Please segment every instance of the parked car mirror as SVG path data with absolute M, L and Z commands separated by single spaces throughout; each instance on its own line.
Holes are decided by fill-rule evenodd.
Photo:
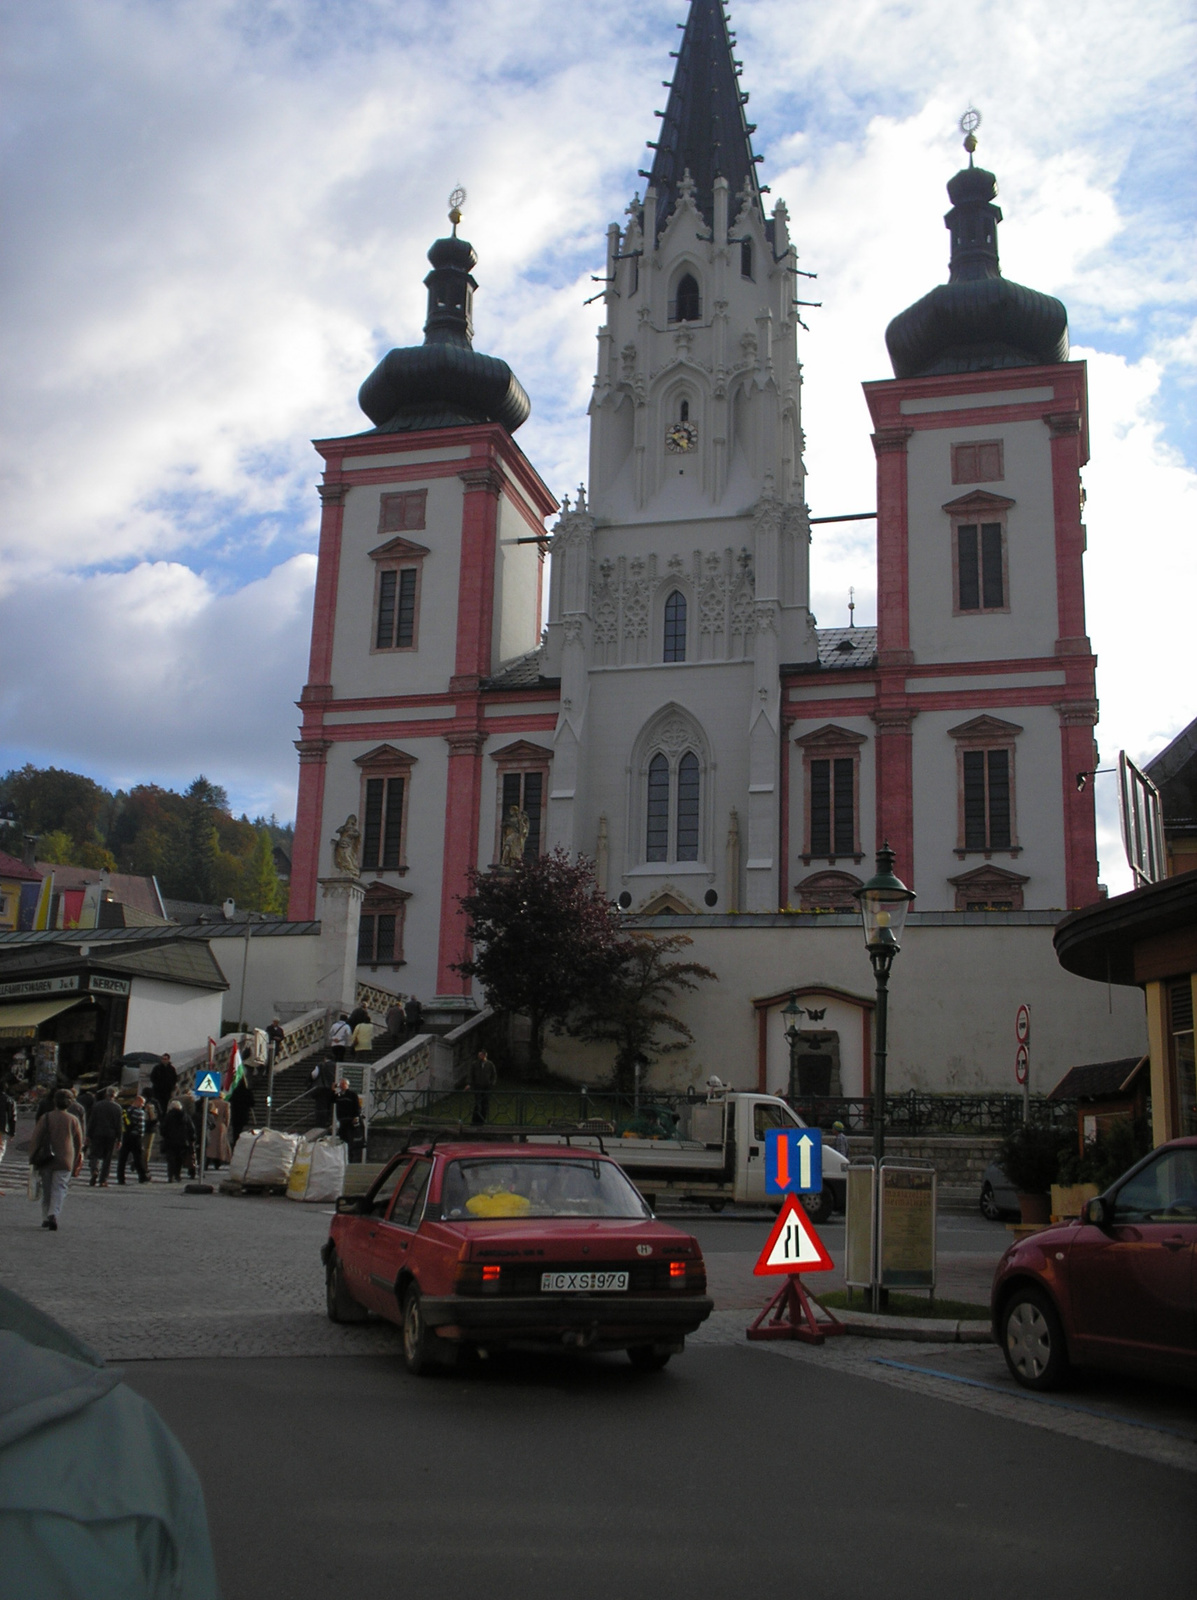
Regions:
M 1083 1220 L 1100 1228 L 1107 1226 L 1110 1220 L 1110 1204 L 1105 1198 L 1100 1196 L 1090 1200 L 1085 1204 L 1083 1212 Z

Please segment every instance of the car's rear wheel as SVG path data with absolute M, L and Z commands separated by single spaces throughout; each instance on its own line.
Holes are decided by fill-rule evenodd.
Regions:
M 415 1375 L 427 1374 L 435 1364 L 432 1346 L 433 1337 L 424 1318 L 420 1293 L 416 1285 L 411 1285 L 406 1292 L 403 1303 L 402 1337 L 404 1362 L 408 1371 Z
M 627 1354 L 632 1365 L 637 1371 L 656 1372 L 664 1368 L 671 1358 L 672 1351 L 654 1346 L 636 1346 L 628 1349 Z
M 820 1223 L 826 1221 L 831 1217 L 833 1210 L 833 1200 L 829 1190 L 825 1188 L 818 1193 L 805 1194 L 800 1197 L 802 1205 L 813 1222 Z
M 982 1214 L 989 1220 L 995 1221 L 1000 1220 L 1002 1213 L 996 1199 L 995 1193 L 992 1186 L 989 1182 L 984 1182 L 982 1189 L 979 1204 Z
M 1055 1307 L 1042 1291 L 1028 1286 L 1014 1291 L 1004 1308 L 1001 1321 L 1001 1344 L 1008 1367 L 1018 1383 L 1026 1388 L 1039 1391 L 1060 1387 L 1066 1379 L 1069 1366 L 1063 1329 Z
M 366 1309 L 353 1299 L 346 1285 L 339 1258 L 334 1254 L 326 1266 L 326 1309 L 330 1321 L 341 1324 L 365 1322 L 368 1316 Z

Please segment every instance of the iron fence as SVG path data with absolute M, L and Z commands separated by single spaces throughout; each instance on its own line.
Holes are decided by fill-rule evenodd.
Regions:
M 618 1128 L 636 1119 L 639 1107 L 660 1106 L 676 1113 L 696 1098 L 686 1093 L 641 1091 L 638 1107 L 635 1095 L 581 1087 L 577 1090 L 495 1089 L 485 1098 L 486 1124 L 499 1127 L 574 1127 L 583 1122 Z M 1020 1094 L 948 1095 L 907 1092 L 887 1097 L 886 1132 L 911 1136 L 1004 1136 L 1023 1122 L 1023 1099 Z M 375 1094 L 370 1123 L 400 1125 L 416 1121 L 470 1124 L 480 1105 L 473 1091 L 411 1090 L 400 1088 Z M 804 1097 L 792 1102 L 794 1108 L 810 1126 L 828 1128 L 838 1119 L 850 1134 L 870 1134 L 873 1130 L 873 1100 L 861 1097 Z M 1033 1097 L 1030 1102 L 1031 1121 L 1040 1126 L 1075 1127 L 1076 1103 Z

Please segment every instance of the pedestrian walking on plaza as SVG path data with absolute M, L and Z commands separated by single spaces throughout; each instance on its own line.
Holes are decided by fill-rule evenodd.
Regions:
M 144 1156 L 147 1169 L 152 1158 L 154 1145 L 160 1128 L 162 1113 L 156 1100 L 152 1096 L 145 1099 L 146 1131 L 144 1142 Z
M 158 1104 L 160 1112 L 163 1116 L 174 1094 L 179 1080 L 179 1074 L 173 1063 L 169 1054 L 163 1054 L 159 1061 L 155 1064 L 150 1073 L 150 1078 L 154 1097 Z
M 0 1087 L 0 1164 L 3 1161 L 8 1141 L 16 1133 L 16 1102 L 9 1090 L 10 1084 Z
M 410 995 L 405 1002 L 406 1024 L 410 1036 L 418 1033 L 422 1016 L 422 1005 L 416 996 Z
M 843 1122 L 838 1120 L 833 1123 L 833 1137 L 831 1141 L 832 1148 L 846 1158 L 850 1157 L 849 1143 Z
M 116 1085 L 110 1085 L 92 1108 L 88 1116 L 86 1131 L 90 1170 L 90 1186 L 108 1186 L 112 1157 L 124 1134 L 124 1115 L 116 1100 Z
M 229 1104 L 231 1115 L 231 1143 L 234 1147 L 242 1132 L 252 1123 L 256 1106 L 255 1094 L 247 1072 L 243 1074 L 229 1095 Z
M 473 1124 L 480 1125 L 488 1121 L 490 1106 L 490 1095 L 497 1081 L 497 1071 L 486 1050 L 482 1049 L 478 1053 L 470 1071 L 469 1082 L 474 1093 Z
M 337 1138 L 343 1140 L 349 1147 L 349 1155 L 351 1161 L 355 1151 L 360 1152 L 363 1144 L 362 1123 L 362 1098 L 350 1088 L 348 1078 L 343 1078 L 337 1085 L 337 1095 L 333 1105 L 337 1118 Z
M 30 1162 L 38 1171 L 41 1185 L 42 1227 L 57 1232 L 59 1218 L 71 1178 L 79 1173 L 83 1160 L 83 1135 L 79 1119 L 68 1110 L 71 1098 L 68 1090 L 56 1091 L 53 1109 L 37 1120 L 31 1144 Z
M 343 1061 L 352 1040 L 352 1031 L 347 1014 L 341 1014 L 337 1021 L 332 1024 L 329 1035 L 329 1044 L 335 1061 L 339 1062 Z
M 230 1163 L 232 1154 L 229 1133 L 231 1110 L 229 1103 L 221 1098 L 207 1098 L 207 1126 L 206 1163 L 208 1167 L 219 1167 Z
M 374 1025 L 367 1015 L 365 1019 L 354 1024 L 352 1034 L 352 1046 L 355 1057 L 372 1053 L 374 1040 Z
M 139 1182 L 144 1184 L 150 1181 L 147 1167 L 144 1144 L 146 1127 L 145 1099 L 140 1095 L 136 1095 L 124 1114 L 124 1129 L 118 1157 L 117 1178 L 118 1185 L 124 1185 L 126 1181 L 125 1175 L 128 1162 L 132 1160 Z
M 407 1025 L 406 1012 L 401 998 L 397 997 L 394 1003 L 388 1008 L 385 1018 L 386 1031 L 392 1048 L 398 1046 L 403 1040 Z
M 369 1012 L 360 1002 L 349 1014 L 347 1019 L 351 1029 L 356 1028 L 360 1023 L 367 1022 L 371 1020 Z
M 336 1064 L 333 1060 L 327 1059 L 318 1064 L 313 1070 L 311 1076 L 314 1083 L 312 1095 L 317 1123 L 324 1127 L 329 1127 L 335 1096 Z
M 193 1174 L 195 1165 L 195 1135 L 194 1124 L 178 1099 L 170 1101 L 161 1125 L 161 1139 L 167 1165 L 167 1182 L 180 1182 L 184 1164 Z

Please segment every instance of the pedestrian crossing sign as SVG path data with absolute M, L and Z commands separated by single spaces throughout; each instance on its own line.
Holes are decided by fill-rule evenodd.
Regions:
M 754 1269 L 754 1275 L 788 1274 L 834 1270 L 834 1264 L 799 1200 L 792 1193 L 787 1199 Z
M 199 1097 L 210 1097 L 219 1095 L 221 1091 L 221 1074 L 216 1068 L 206 1068 L 196 1074 L 194 1089 L 195 1095 Z

